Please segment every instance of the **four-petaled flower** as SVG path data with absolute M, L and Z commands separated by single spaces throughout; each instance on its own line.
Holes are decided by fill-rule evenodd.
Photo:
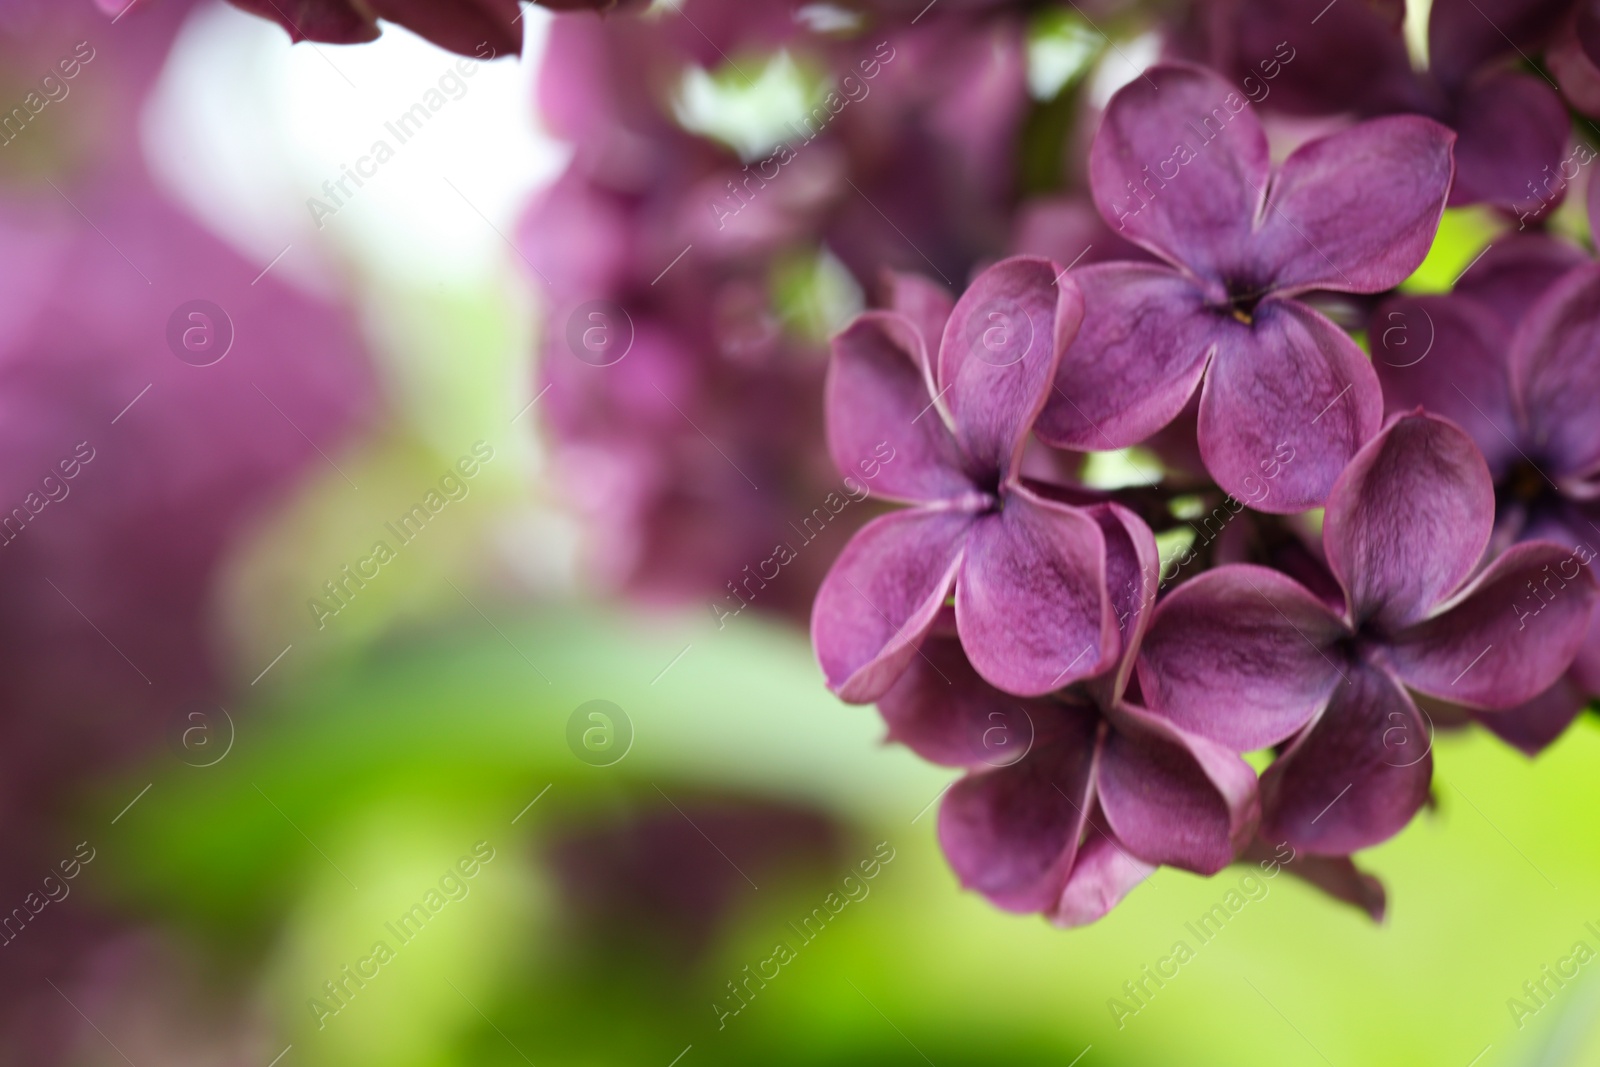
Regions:
M 1138 665 L 1145 701 L 1180 726 L 1242 751 L 1288 742 L 1261 780 L 1264 836 L 1319 854 L 1345 854 L 1383 841 L 1401 829 L 1427 798 L 1432 763 L 1429 727 L 1408 691 L 1487 711 L 1512 707 L 1545 690 L 1567 669 L 1582 639 L 1597 590 L 1593 578 L 1567 547 L 1546 541 L 1517 544 L 1479 571 L 1494 521 L 1494 491 L 1485 461 L 1467 434 L 1449 421 L 1420 412 L 1399 416 L 1361 450 L 1332 488 L 1322 537 L 1328 568 L 1345 596 L 1333 607 L 1278 571 L 1246 564 L 1219 567 L 1177 588 L 1156 610 Z
M 1057 387 L 1035 430 L 1049 444 L 1083 451 L 1113 449 L 1138 443 L 1176 418 L 1203 377 L 1198 416 L 1199 449 L 1208 470 L 1222 488 L 1240 499 L 1254 498 L 1261 471 L 1290 455 L 1261 509 L 1289 514 L 1321 505 L 1345 463 L 1381 425 L 1382 401 L 1377 379 L 1365 354 L 1342 330 L 1295 296 L 1316 289 L 1374 294 L 1397 285 L 1422 262 L 1436 231 L 1451 183 L 1453 133 L 1430 119 L 1409 115 L 1372 120 L 1302 146 L 1274 171 L 1261 125 L 1243 95 L 1215 74 L 1196 66 L 1172 64 L 1152 68 L 1113 97 L 1090 151 L 1090 177 L 1096 204 L 1112 227 L 1172 265 L 1104 263 L 1074 271 L 1086 303 L 1086 320 L 1060 366 Z
M 1076 285 L 1050 260 L 1016 256 L 984 271 L 954 306 L 930 284 L 906 281 L 897 286 L 897 310 L 865 312 L 835 340 L 826 395 L 828 445 L 839 470 L 853 473 L 890 444 L 894 457 L 870 484 L 873 494 L 917 505 L 871 521 L 847 545 L 819 589 L 812 617 L 812 638 L 829 686 L 845 700 L 871 703 L 904 671 L 953 589 L 959 639 L 978 674 L 1004 691 L 1038 695 L 1105 670 L 1118 653 L 1117 627 L 1107 586 L 1105 541 L 1098 522 L 1084 509 L 1048 499 L 1023 484 L 1018 468 L 1027 433 L 1052 387 L 1061 354 L 1078 328 L 1084 308 Z

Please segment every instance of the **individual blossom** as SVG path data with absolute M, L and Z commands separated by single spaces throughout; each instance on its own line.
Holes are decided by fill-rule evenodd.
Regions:
M 1375 361 L 1390 407 L 1421 405 L 1455 420 L 1471 435 L 1486 458 L 1494 484 L 1497 547 L 1539 538 L 1568 546 L 1571 562 L 1555 576 L 1564 581 L 1593 558 L 1600 539 L 1600 504 L 1595 483 L 1600 474 L 1600 428 L 1593 417 L 1600 392 L 1600 270 L 1575 247 L 1543 234 L 1515 238 L 1485 255 L 1447 296 L 1401 296 L 1384 303 L 1375 317 Z M 1600 689 L 1600 630 L 1591 621 L 1589 635 L 1565 679 L 1515 712 L 1478 714 L 1479 721 L 1525 751 L 1536 752 L 1555 739 Z
M 1091 182 L 1096 205 L 1113 229 L 1162 258 L 1163 264 L 1104 263 L 1075 271 L 1087 307 L 1084 325 L 1065 357 L 1035 432 L 1048 444 L 1083 451 L 1132 446 L 1174 420 L 1203 379 L 1198 408 L 1198 442 L 1205 467 L 1224 491 L 1248 499 L 1262 472 L 1283 467 L 1261 509 L 1284 513 L 1320 506 L 1341 469 L 1381 424 L 1381 392 L 1369 360 L 1348 335 L 1296 296 L 1313 289 L 1369 293 L 1393 288 L 1421 263 L 1435 234 L 1450 184 L 1452 133 L 1434 121 L 1410 115 L 1374 120 L 1304 145 L 1274 169 L 1261 125 L 1245 97 L 1217 75 L 1190 64 L 1154 66 L 1113 96 L 1090 151 Z
M 1242 751 L 1284 746 L 1262 777 L 1263 837 L 1320 855 L 1343 855 L 1383 841 L 1402 829 L 1427 798 L 1432 766 L 1430 731 L 1410 692 L 1480 710 L 1510 708 L 1546 690 L 1568 668 L 1582 640 L 1596 592 L 1590 573 L 1571 564 L 1571 549 L 1546 541 L 1515 545 L 1479 571 L 1494 523 L 1494 490 L 1486 463 L 1468 435 L 1449 421 L 1420 411 L 1398 417 L 1360 451 L 1330 492 L 1322 537 L 1327 564 L 1345 596 L 1340 611 L 1281 573 L 1245 563 L 1219 567 L 1180 586 L 1157 607 L 1138 668 L 1146 703 L 1175 724 Z
M 1426 68 L 1416 69 L 1403 34 L 1405 0 L 1326 4 L 1326 0 L 1201 0 L 1196 9 L 1198 40 L 1186 48 L 1236 80 L 1245 93 L 1272 110 L 1303 116 L 1419 114 L 1438 120 L 1457 132 L 1457 176 L 1449 198 L 1452 206 L 1486 202 L 1520 213 L 1549 206 L 1535 185 L 1560 164 L 1570 135 L 1570 120 L 1558 92 L 1548 78 L 1517 68 L 1518 61 L 1541 50 L 1574 0 L 1434 0 L 1428 11 Z
M 900 285 L 895 310 L 865 312 L 834 341 L 826 396 L 829 450 L 842 473 L 881 461 L 871 492 L 913 506 L 878 518 L 861 529 L 840 554 L 819 590 L 812 616 L 812 640 L 829 686 L 846 701 L 869 702 L 880 696 L 918 653 L 918 645 L 953 591 L 959 640 L 978 673 L 996 687 L 1022 695 L 1039 695 L 1106 669 L 1117 653 L 1116 625 L 1107 588 L 1104 536 L 1087 510 L 1045 498 L 1018 477 L 1022 449 L 1084 310 L 1076 287 L 1054 262 L 1015 256 L 983 272 L 954 306 L 933 284 Z
M 1108 578 L 1121 627 L 1120 648 L 1105 674 L 1047 695 L 1018 700 L 985 682 L 964 653 L 948 611 L 899 681 L 878 702 L 891 736 L 933 762 L 969 770 L 942 800 L 939 839 L 961 882 L 1009 911 L 1042 912 L 1058 925 L 1073 926 L 1097 920 L 1162 863 L 1210 875 L 1233 861 L 1251 840 L 1259 812 L 1255 773 L 1233 750 L 1175 727 L 1170 718 L 1135 705 L 1126 695 L 1160 571 L 1155 541 L 1148 527 L 1120 505 L 1105 503 L 1086 509 L 1105 537 Z

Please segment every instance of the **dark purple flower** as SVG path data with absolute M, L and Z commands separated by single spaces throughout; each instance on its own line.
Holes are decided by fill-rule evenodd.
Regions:
M 1023 484 L 1017 470 L 1027 434 L 1051 387 L 1062 353 L 1082 320 L 1083 304 L 1075 285 L 1049 260 L 1016 256 L 982 272 L 953 308 L 936 286 L 900 287 L 897 310 L 865 312 L 834 341 L 827 391 L 828 442 L 839 471 L 854 477 L 875 469 L 870 488 L 875 495 L 917 505 L 870 522 L 847 545 L 820 588 L 811 620 L 813 641 L 829 686 L 845 700 L 870 703 L 888 689 L 912 658 L 953 588 L 960 639 L 979 674 L 1007 692 L 1039 695 L 1104 670 L 1117 654 L 1116 624 L 1107 590 L 1104 536 L 1088 511 L 1043 497 Z
M 1513 68 L 1515 61 L 1539 50 L 1572 5 L 1572 0 L 1434 0 L 1428 15 L 1428 70 L 1414 71 L 1402 31 L 1404 0 L 1329 4 L 1324 0 L 1205 0 L 1200 9 L 1202 43 L 1190 49 L 1236 79 L 1242 90 L 1265 106 L 1303 115 L 1355 114 L 1364 117 L 1411 113 L 1433 117 L 1457 132 L 1457 175 L 1449 200 L 1453 206 L 1486 201 L 1520 213 L 1547 206 L 1533 186 L 1548 169 L 1555 170 L 1567 146 L 1571 123 L 1559 95 L 1545 78 Z
M 1342 855 L 1382 841 L 1399 831 L 1426 799 L 1432 766 L 1429 729 L 1408 691 L 1484 710 L 1512 707 L 1544 691 L 1565 671 L 1579 648 L 1595 597 L 1595 581 L 1564 546 L 1539 541 L 1515 546 L 1479 571 L 1493 525 L 1493 487 L 1483 459 L 1465 432 L 1440 417 L 1420 413 L 1398 417 L 1360 451 L 1329 494 L 1323 536 L 1328 565 L 1346 595 L 1342 613 L 1277 571 L 1249 565 L 1223 566 L 1183 584 L 1157 607 L 1138 667 L 1145 701 L 1179 725 L 1242 751 L 1288 742 L 1262 779 L 1263 835 L 1318 854 Z
M 891 736 L 927 759 L 971 771 L 951 788 L 941 805 L 940 843 L 964 886 L 978 890 L 1000 907 L 1019 912 L 1042 911 L 1058 925 L 1075 926 L 1099 919 L 1159 865 L 1168 864 L 1211 875 L 1233 861 L 1252 838 L 1259 813 L 1255 774 L 1233 750 L 1175 727 L 1168 718 L 1135 705 L 1125 697 L 1160 572 L 1156 546 L 1148 527 L 1118 504 L 1099 504 L 1086 511 L 1103 532 L 1114 605 L 1122 624 L 1121 651 L 1107 674 L 1050 695 L 1019 700 L 990 686 L 968 662 L 946 612 L 939 630 L 879 704 Z
M 1535 538 L 1565 544 L 1586 566 L 1600 540 L 1600 432 L 1595 419 L 1596 382 L 1600 380 L 1600 268 L 1574 246 L 1546 235 L 1527 235 L 1497 244 L 1463 276 L 1453 293 L 1443 296 L 1395 297 L 1380 307 L 1374 319 L 1375 362 L 1391 409 L 1421 405 L 1455 420 L 1473 437 L 1486 459 L 1495 485 L 1497 548 Z M 1522 708 L 1475 717 L 1524 751 L 1536 751 L 1554 739 L 1600 689 L 1600 627 L 1595 622 L 1566 679 Z
M 1087 305 L 1084 325 L 1061 363 L 1057 386 L 1036 427 L 1042 441 L 1084 451 L 1134 445 L 1174 419 L 1202 380 L 1197 435 L 1205 465 L 1220 486 L 1240 499 L 1251 499 L 1264 471 L 1283 467 L 1262 509 L 1288 513 L 1321 505 L 1338 473 L 1381 423 L 1381 393 L 1368 358 L 1342 330 L 1295 297 L 1313 288 L 1368 293 L 1393 288 L 1421 263 L 1434 236 L 1450 184 L 1452 133 L 1430 119 L 1408 116 L 1374 120 L 1302 146 L 1277 169 L 1271 165 L 1264 133 L 1248 102 L 1232 86 L 1204 68 L 1177 64 L 1154 67 L 1113 97 L 1090 153 L 1094 201 L 1111 227 L 1173 265 L 1104 263 L 1075 271 Z

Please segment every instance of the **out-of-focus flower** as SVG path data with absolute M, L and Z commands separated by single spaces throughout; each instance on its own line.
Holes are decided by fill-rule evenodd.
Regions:
M 1173 265 L 1111 263 L 1076 270 L 1087 308 L 1084 325 L 1061 364 L 1057 386 L 1038 423 L 1037 434 L 1049 444 L 1086 451 L 1132 446 L 1173 420 L 1204 377 L 1198 414 L 1199 446 L 1207 468 L 1224 490 L 1247 499 L 1270 464 L 1283 468 L 1261 510 L 1294 512 L 1321 505 L 1338 473 L 1381 423 L 1381 390 L 1367 357 L 1342 330 L 1295 297 L 1313 288 L 1375 293 L 1395 286 L 1423 261 L 1441 217 L 1451 177 L 1451 132 L 1429 119 L 1407 115 L 1371 121 L 1301 147 L 1276 169 L 1270 163 L 1265 135 L 1249 103 L 1233 86 L 1204 68 L 1177 64 L 1154 67 L 1113 97 L 1090 153 L 1091 178 L 1096 205 L 1112 228 Z
M 1042 497 L 1021 483 L 1018 468 L 1028 429 L 1046 400 L 1062 353 L 1084 314 L 1076 287 L 1051 261 L 1017 256 L 984 271 L 954 305 L 931 285 L 916 287 L 923 300 L 902 299 L 897 310 L 867 312 L 836 339 L 828 386 L 829 448 L 841 473 L 866 476 L 870 492 L 917 506 L 881 517 L 862 529 L 840 555 L 818 593 L 812 619 L 813 640 L 829 686 L 847 700 L 866 703 L 880 697 L 905 668 L 953 589 L 960 640 L 980 676 L 1007 692 L 1036 696 L 1104 670 L 1118 652 L 1115 624 L 1106 586 L 1104 537 L 1088 511 Z
M 1561 22 L 1570 0 L 1434 0 L 1429 12 L 1427 70 L 1414 71 L 1402 32 L 1404 0 L 1325 5 L 1317 0 L 1202 0 L 1195 13 L 1203 42 L 1198 52 L 1266 106 L 1300 114 L 1373 116 L 1411 113 L 1433 117 L 1457 131 L 1457 176 L 1449 198 L 1452 205 L 1488 202 L 1520 213 L 1544 207 L 1544 199 L 1534 186 L 1559 165 L 1568 142 L 1570 122 L 1561 98 L 1544 77 L 1513 68 L 1518 58 L 1537 51 Z
M 930 271 L 958 287 L 977 263 L 1004 253 L 1015 191 L 1014 142 L 1028 105 L 1020 22 L 1005 12 L 939 11 L 915 25 L 840 8 L 845 24 L 807 16 L 786 4 L 694 0 L 645 19 L 563 18 L 552 24 L 538 99 L 553 134 L 573 144 L 573 162 L 519 227 L 519 246 L 539 275 L 534 287 L 549 298 L 539 407 L 553 439 L 554 462 L 593 531 L 593 563 L 612 586 L 648 600 L 715 597 L 735 610 L 746 593 L 739 567 L 765 562 L 841 486 L 820 444 L 824 338 L 852 314 L 886 269 Z M 687 87 L 724 79 L 734 92 L 754 92 L 781 75 L 797 81 L 806 107 L 799 117 L 734 151 L 699 130 L 686 112 Z M 825 569 L 826 551 L 801 553 L 751 604 L 802 615 Z M 871 514 L 855 506 L 830 521 L 828 537 L 841 539 Z
M 8 857 L 0 891 L 13 904 L 73 850 L 58 822 L 85 776 L 148 753 L 201 700 L 215 726 L 231 670 L 217 632 L 212 584 L 222 561 L 258 517 L 336 449 L 372 405 L 374 389 L 353 316 L 290 288 L 262 264 L 248 262 L 165 200 L 145 170 L 138 146 L 138 110 L 184 14 L 183 5 L 152 5 L 108 26 L 89 5 L 64 5 L 7 25 L 0 47 L 6 69 L 37 71 L 68 87 L 0 145 L 0 265 L 16 299 L 0 331 L 0 639 L 0 745 L 6 769 L 0 792 L 0 843 Z M 26 1023 L 56 1016 L 37 1005 L 59 999 L 39 975 L 70 989 L 84 948 L 101 934 L 88 899 L 48 909 L 9 938 L 0 957 L 0 985 L 22 1062 L 45 1063 L 51 1039 Z
M 1266 568 L 1243 564 L 1221 567 L 1185 583 L 1160 603 L 1138 667 L 1143 696 L 1178 725 L 1242 751 L 1289 742 L 1262 778 L 1263 836 L 1318 854 L 1342 855 L 1381 842 L 1403 827 L 1426 799 L 1432 766 L 1430 730 L 1406 689 L 1473 708 L 1510 708 L 1544 691 L 1567 669 L 1578 650 L 1595 600 L 1595 582 L 1580 566 L 1551 586 L 1550 575 L 1572 561 L 1571 549 L 1545 541 L 1516 545 L 1475 574 L 1492 532 L 1495 499 L 1488 469 L 1469 436 L 1442 418 L 1421 413 L 1398 417 L 1358 453 L 1329 496 L 1323 538 L 1329 568 L 1346 596 L 1338 612 L 1293 580 Z M 1257 711 L 1247 719 L 1236 714 L 1241 703 Z
M 940 842 L 962 882 L 1010 911 L 1042 911 L 1058 925 L 1078 925 L 1098 920 L 1159 865 L 1168 864 L 1210 875 L 1233 861 L 1253 836 L 1259 812 L 1255 773 L 1233 750 L 1175 727 L 1168 717 L 1134 705 L 1126 696 L 1160 571 L 1154 539 L 1147 526 L 1118 505 L 1102 504 L 1088 510 L 1104 534 L 1117 614 L 1122 624 L 1121 653 L 1106 674 L 1045 697 L 1018 700 L 986 683 L 965 657 L 949 617 L 879 704 L 891 736 L 929 760 L 972 771 L 949 790 L 940 810 Z

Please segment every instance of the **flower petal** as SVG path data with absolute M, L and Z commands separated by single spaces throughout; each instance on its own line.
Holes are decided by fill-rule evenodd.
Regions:
M 905 317 L 915 325 L 923 341 L 929 396 L 938 391 L 933 385 L 934 371 L 933 363 L 937 356 L 942 336 L 955 302 L 949 292 L 940 284 L 921 275 L 885 270 L 889 307 Z
M 1203 874 L 1214 874 L 1233 861 L 1254 835 L 1260 813 L 1255 772 L 1239 756 L 1210 741 L 1181 732 L 1163 718 L 1124 705 L 1111 714 L 1113 726 L 1106 740 L 1097 777 L 1097 793 L 1113 832 L 1135 856 L 1147 862 L 1172 865 Z
M 858 531 L 833 565 L 818 591 L 811 620 L 812 641 L 829 687 L 845 701 L 868 704 L 884 694 L 917 653 L 918 642 L 935 619 L 958 570 L 973 522 L 967 514 L 914 509 L 881 516 Z
M 1411 687 L 1439 699 L 1475 708 L 1504 709 L 1530 700 L 1551 686 L 1568 668 L 1584 643 L 1596 597 L 1595 580 L 1572 549 L 1548 542 L 1529 542 L 1513 546 L 1495 560 L 1449 608 L 1395 636 L 1386 654 L 1397 675 Z
M 1269 300 L 1258 306 L 1252 325 L 1222 322 L 1218 345 L 1201 394 L 1198 437 L 1206 466 L 1221 487 L 1240 500 L 1261 500 L 1256 509 L 1276 513 L 1292 513 L 1320 506 L 1352 455 L 1380 428 L 1382 399 L 1377 377 L 1365 355 L 1343 331 L 1313 310 L 1293 300 Z M 1274 470 L 1270 494 L 1262 498 L 1261 487 Z
M 1437 230 L 1451 185 L 1453 132 L 1436 122 L 1415 114 L 1370 120 L 1302 146 L 1287 158 L 1274 180 L 1259 232 L 1260 274 L 1272 279 L 1279 291 L 1294 292 L 1315 288 L 1364 293 L 1379 292 L 1396 286 L 1423 262 Z
M 1007 766 L 1020 760 L 1033 746 L 1037 738 L 1054 734 L 1061 714 L 1058 705 L 1011 697 L 985 682 L 971 666 L 957 639 L 929 636 L 894 686 L 878 700 L 878 709 L 889 728 L 889 739 L 906 745 L 923 758 L 943 765 L 973 768 Z
M 1072 868 L 1092 797 L 1097 727 L 1094 717 L 1085 714 L 1070 719 L 1070 733 L 1050 749 L 1037 749 L 1019 764 L 964 777 L 950 789 L 940 807 L 938 834 L 943 851 L 963 886 L 980 892 L 1002 909 L 1021 912 L 1039 911 L 1056 902 Z
M 1588 695 L 1565 674 L 1551 687 L 1531 700 L 1503 711 L 1479 712 L 1474 716 L 1478 722 L 1497 736 L 1528 756 L 1536 756 L 1561 736 L 1588 704 Z
M 956 612 L 961 641 L 978 673 L 1004 691 L 1025 696 L 1044 694 L 1110 668 L 1120 646 L 1105 577 L 1106 541 L 1096 520 L 1083 509 L 1042 499 L 1022 487 L 1008 490 L 1001 509 L 975 521 L 956 585 Z
M 974 488 L 963 474 L 955 441 L 936 408 L 919 365 L 925 358 L 921 337 L 914 323 L 897 313 L 865 312 L 834 339 L 826 386 L 827 434 L 830 454 L 841 473 L 862 483 L 875 495 L 908 502 L 928 502 L 955 497 Z
M 1488 543 L 1494 516 L 1494 489 L 1485 461 L 1468 435 L 1445 419 L 1421 413 L 1397 417 L 1355 457 L 1329 495 L 1323 537 L 1329 566 L 1349 597 L 1351 617 L 1358 623 L 1372 620 L 1391 631 L 1421 620 L 1455 591 L 1477 565 Z
M 402 25 L 438 45 L 460 54 L 488 58 L 507 54 L 520 55 L 522 43 L 522 26 L 517 24 L 522 11 L 517 0 L 471 0 L 443 3 L 438 0 L 366 0 L 366 4 L 352 4 L 353 8 L 369 5 L 377 16 Z
M 1540 77 L 1512 70 L 1491 70 L 1473 79 L 1457 96 L 1454 124 L 1459 136 L 1456 147 L 1456 179 L 1449 196 L 1451 206 L 1488 202 L 1517 212 L 1540 214 L 1557 206 L 1565 193 L 1565 182 L 1541 195 L 1537 180 L 1560 169 L 1571 132 L 1571 118 L 1559 95 Z
M 1027 434 L 1050 392 L 1063 351 L 1074 337 L 1083 318 L 1083 300 L 1075 282 L 1050 261 L 1034 257 L 1012 257 L 982 272 L 956 303 L 943 333 L 935 378 L 953 418 L 956 437 L 967 457 L 969 473 L 980 478 L 1013 476 Z
M 1494 241 L 1456 282 L 1452 294 L 1469 297 L 1491 309 L 1499 318 L 1507 334 L 1514 332 L 1524 315 L 1538 298 L 1573 267 L 1590 262 L 1588 255 L 1573 243 L 1544 233 L 1527 232 Z M 1591 183 L 1591 195 L 1600 188 L 1600 183 Z
M 1545 471 L 1555 478 L 1586 473 L 1600 463 L 1600 421 L 1594 413 L 1594 383 L 1600 380 L 1600 263 L 1572 270 L 1545 294 L 1526 315 L 1512 342 L 1511 373 L 1517 401 L 1526 417 L 1534 449 L 1546 460 Z
M 1154 535 L 1142 519 L 1121 505 L 1107 502 L 1087 509 L 1100 525 L 1106 546 L 1106 575 L 1111 604 L 1120 638 L 1120 650 L 1116 672 L 1105 677 L 1104 706 L 1112 706 L 1120 702 L 1133 673 L 1139 649 L 1153 613 L 1160 585 L 1161 567 L 1159 551 Z
M 1067 928 L 1087 925 L 1103 917 L 1133 889 L 1153 873 L 1156 867 L 1133 858 L 1114 838 L 1092 825 L 1078 851 L 1065 887 L 1048 916 L 1053 925 Z
M 1548 38 L 1550 29 L 1572 5 L 1572 0 L 1438 0 L 1429 11 L 1428 44 L 1431 71 L 1446 86 L 1458 85 L 1486 62 L 1522 51 L 1533 51 Z
M 1247 260 L 1246 250 L 1270 174 L 1267 139 L 1249 101 L 1227 81 L 1203 67 L 1172 63 L 1153 66 L 1118 91 L 1108 105 L 1089 152 L 1090 179 L 1096 205 L 1114 232 L 1206 278 L 1221 280 Z
M 1277 571 L 1248 564 L 1230 564 L 1200 575 L 1176 588 L 1157 607 L 1138 660 L 1140 690 L 1148 708 L 1191 734 L 1211 739 L 1236 752 L 1252 751 L 1281 741 L 1302 727 L 1325 705 L 1340 677 L 1331 650 L 1345 631 L 1333 613 L 1305 588 Z
M 1457 422 L 1472 437 L 1494 474 L 1505 473 L 1520 457 L 1516 440 L 1522 435 L 1512 405 L 1508 363 L 1509 335 L 1492 310 L 1456 295 L 1440 296 L 1400 296 L 1384 302 L 1373 315 L 1369 331 L 1373 360 L 1389 413 L 1413 411 L 1419 407 Z
M 1166 266 L 1126 263 L 1109 263 L 1073 271 L 1086 305 L 1082 327 L 1064 355 L 1051 392 L 1034 430 L 1041 440 L 1058 447 L 1086 451 L 1108 450 L 1137 444 L 1178 416 L 1201 378 L 1218 332 L 1216 315 L 1205 306 L 1204 296 L 1194 283 Z
M 1347 672 L 1348 681 L 1338 684 L 1326 709 L 1262 775 L 1263 836 L 1269 840 L 1288 840 L 1295 848 L 1322 855 L 1345 855 L 1388 839 L 1404 827 L 1426 800 L 1432 769 L 1430 728 L 1402 687 L 1386 672 L 1358 662 Z

